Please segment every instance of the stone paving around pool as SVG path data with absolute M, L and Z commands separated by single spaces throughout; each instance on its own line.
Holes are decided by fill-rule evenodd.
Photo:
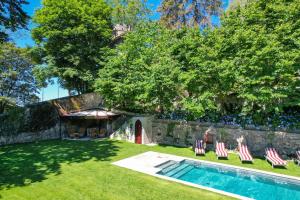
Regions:
M 296 177 L 278 174 L 264 171 L 260 170 L 252 169 L 241 167 L 230 165 L 217 163 L 208 161 L 200 160 L 178 156 L 155 152 L 149 151 L 144 153 L 114 162 L 113 165 L 115 165 L 150 175 L 163 179 L 180 183 L 194 187 L 207 190 L 218 193 L 224 195 L 233 197 L 239 199 L 249 199 L 249 198 L 219 190 L 199 185 L 169 177 L 158 174 L 158 172 L 162 170 L 161 166 L 170 161 L 180 162 L 186 159 L 189 160 L 210 164 L 239 169 L 250 171 L 254 173 L 262 173 L 270 175 L 279 177 L 286 178 L 296 181 L 300 181 L 300 178 Z
M 188 159 L 183 157 L 160 153 L 154 152 L 149 151 L 138 155 L 121 160 L 113 163 L 115 165 L 126 168 L 143 173 L 167 180 L 172 181 L 190 186 L 202 189 L 209 190 L 209 191 L 218 193 L 222 195 L 230 196 L 238 199 L 249 200 L 249 198 L 238 195 L 207 187 L 184 181 L 179 180 L 174 178 L 168 177 L 162 175 L 156 174 L 162 169 L 159 166 L 171 160 L 174 161 L 181 161 L 186 159 Z M 191 159 L 189 160 L 193 160 L 195 159 Z
M 130 157 L 113 163 L 113 164 L 118 166 L 123 167 L 137 171 L 153 175 L 160 171 L 161 169 L 156 166 L 158 166 L 170 160 L 179 161 L 185 160 L 183 159 L 185 158 L 176 156 L 160 153 L 154 152 L 148 151 L 150 152 L 143 153 L 136 156 Z

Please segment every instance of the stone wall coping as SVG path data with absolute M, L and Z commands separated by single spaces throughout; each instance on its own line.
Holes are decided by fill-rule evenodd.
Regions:
M 282 132 L 294 134 L 300 134 L 300 130 L 293 130 L 279 129 L 271 130 L 266 127 L 255 128 L 251 126 L 246 126 L 245 128 L 238 126 L 228 125 L 221 123 L 211 123 L 205 122 L 187 121 L 180 120 L 162 119 L 154 119 L 153 122 L 156 123 L 170 123 L 181 124 L 192 125 L 208 127 L 219 128 L 237 129 L 244 130 L 256 131 L 267 132 L 265 131 L 272 132 Z

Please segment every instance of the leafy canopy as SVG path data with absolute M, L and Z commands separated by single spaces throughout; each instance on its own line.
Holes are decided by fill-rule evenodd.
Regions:
M 150 10 L 147 5 L 147 0 L 107 0 L 108 4 L 112 7 L 112 14 L 111 12 L 112 17 L 112 21 L 114 25 L 118 24 L 125 25 L 129 27 L 129 29 L 133 29 L 138 23 L 142 21 L 146 21 L 150 12 Z
M 160 22 L 166 26 L 170 28 L 194 27 L 201 27 L 201 28 L 212 25 L 212 16 L 217 17 L 221 14 L 222 8 L 221 9 L 222 4 L 222 0 L 163 0 L 161 5 L 158 9 L 161 15 Z
M 258 116 L 257 121 L 263 122 L 270 114 L 279 113 L 294 107 L 299 107 L 299 76 L 300 57 L 299 44 L 300 32 L 299 15 L 300 5 L 299 0 L 293 0 L 285 1 L 275 0 L 271 2 L 264 0 L 249 2 L 245 5 L 230 10 L 223 16 L 221 27 L 202 31 L 198 29 L 185 28 L 178 30 L 169 30 L 156 24 L 149 23 L 141 26 L 136 30 L 126 36 L 124 43 L 112 51 L 106 62 L 105 66 L 99 73 L 100 77 L 95 85 L 97 90 L 109 101 L 110 105 L 131 110 L 137 109 L 154 111 L 158 106 L 163 111 L 182 109 L 195 118 L 214 113 L 225 114 L 238 114 Z
M 91 82 L 96 76 L 98 69 L 102 67 L 103 56 L 106 51 L 111 41 L 112 34 L 111 13 L 111 8 L 102 0 L 64 0 L 60 1 L 54 0 L 44 0 L 42 8 L 36 11 L 33 20 L 37 25 L 32 31 L 32 36 L 38 45 L 38 49 L 33 50 L 37 57 L 41 56 L 40 60 L 41 64 L 47 64 L 47 69 L 43 65 L 41 69 L 35 70 L 41 75 L 50 75 L 58 77 L 60 82 L 63 87 L 71 91 L 75 91 L 80 94 L 92 90 Z
M 156 23 L 143 23 L 136 27 L 134 31 L 128 33 L 125 38 L 124 42 L 111 51 L 104 68 L 99 71 L 99 77 L 96 81 L 95 87 L 106 100 L 109 105 L 119 108 L 126 109 L 133 111 L 147 111 L 152 112 L 156 109 L 162 110 L 171 108 L 177 94 L 177 89 L 179 70 L 177 61 L 171 58 L 169 48 L 172 44 L 172 32 L 166 29 L 161 27 Z
M 6 29 L 10 29 L 11 31 L 15 31 L 19 28 L 26 28 L 26 27 L 29 17 L 24 11 L 21 6 L 28 4 L 29 3 L 25 0 L 0 0 L 0 42 L 8 39 L 8 36 L 5 30 Z M 2 27 L 4 27 L 4 30 L 1 30 Z
M 2 113 L 10 107 L 15 104 L 22 105 L 33 102 L 38 100 L 38 97 L 36 96 L 37 90 L 36 81 L 32 74 L 33 64 L 30 58 L 28 53 L 28 49 L 17 48 L 14 44 L 10 43 L 3 43 L 0 47 L 0 113 Z
M 180 56 L 183 60 L 185 66 L 188 66 L 186 70 L 182 75 L 184 86 L 190 95 L 186 100 L 188 104 L 185 107 L 195 113 L 205 107 L 210 108 L 222 114 L 241 113 L 261 116 L 260 121 L 271 113 L 278 113 L 290 107 L 299 106 L 299 72 L 300 62 L 299 40 L 300 36 L 299 11 L 299 0 L 289 1 L 281 1 L 277 0 L 270 3 L 262 0 L 250 2 L 247 6 L 239 7 L 236 9 L 229 10 L 223 18 L 221 27 L 216 29 L 203 32 L 203 34 L 183 40 L 178 45 Z

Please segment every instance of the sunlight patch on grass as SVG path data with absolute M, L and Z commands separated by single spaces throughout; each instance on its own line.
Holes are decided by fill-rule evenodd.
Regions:
M 0 147 L 0 196 L 4 199 L 70 199 L 110 199 L 114 200 L 141 199 L 171 199 L 233 199 L 215 193 L 156 178 L 148 175 L 112 165 L 111 163 L 116 161 L 148 151 L 153 151 L 204 160 L 228 164 L 295 176 L 300 176 L 300 167 L 290 161 L 286 169 L 273 169 L 269 163 L 262 159 L 255 159 L 253 164 L 242 164 L 236 154 L 229 154 L 229 160 L 217 160 L 215 153 L 210 151 L 203 157 L 195 156 L 191 148 L 186 148 L 162 145 L 152 146 L 134 144 L 126 142 L 113 140 L 91 141 L 66 141 L 54 140 L 49 141 Z

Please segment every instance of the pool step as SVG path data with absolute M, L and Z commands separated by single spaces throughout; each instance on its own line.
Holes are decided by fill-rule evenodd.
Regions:
M 164 174 L 164 176 L 167 172 L 168 173 L 173 170 L 179 166 L 180 166 L 180 163 L 177 163 L 170 165 L 162 169 L 160 173 Z
M 177 163 L 179 162 L 172 160 L 168 160 L 170 161 L 167 161 L 159 165 L 155 166 L 157 168 L 164 169 L 168 167 Z
M 176 174 L 180 171 L 189 166 L 188 164 L 179 164 L 177 167 L 172 170 L 171 170 L 165 174 L 165 175 L 170 177 Z
M 182 170 L 178 172 L 178 173 L 173 175 L 172 177 L 174 178 L 178 178 L 182 176 L 187 173 L 193 169 L 194 169 L 194 166 L 188 165 L 190 166 L 188 166 Z

